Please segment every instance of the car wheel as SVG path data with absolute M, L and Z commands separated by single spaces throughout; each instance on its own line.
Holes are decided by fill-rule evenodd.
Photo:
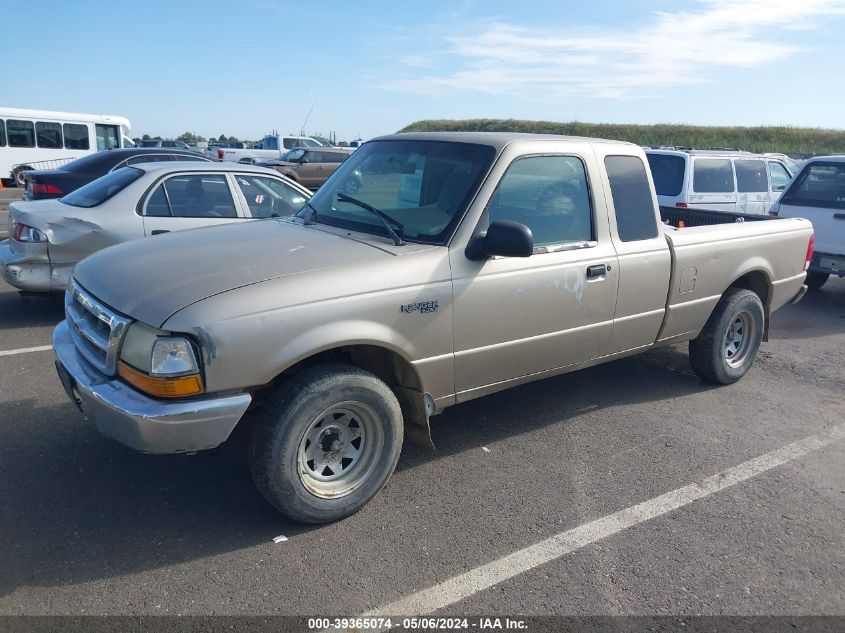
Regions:
M 689 343 L 689 356 L 693 371 L 705 380 L 720 384 L 730 384 L 738 380 L 747 373 L 753 363 L 763 337 L 765 318 L 762 302 L 756 293 L 745 289 L 731 288 L 722 296 L 699 335 Z
M 32 171 L 32 167 L 27 165 L 22 165 L 15 168 L 12 173 L 13 179 L 16 186 L 22 188 L 26 186 L 26 180 L 25 175 L 27 171 Z
M 390 388 L 374 375 L 351 365 L 325 364 L 306 369 L 279 386 L 266 405 L 250 440 L 250 466 L 255 484 L 264 497 L 283 514 L 294 520 L 306 523 L 322 523 L 337 520 L 355 513 L 375 496 L 387 482 L 399 458 L 403 435 L 402 413 L 398 400 Z
M 805 283 L 809 289 L 818 290 L 829 280 L 829 273 L 813 272 L 812 271 L 807 273 Z

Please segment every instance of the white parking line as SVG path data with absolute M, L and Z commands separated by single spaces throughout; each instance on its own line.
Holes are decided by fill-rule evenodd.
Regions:
M 458 575 L 427 589 L 416 592 L 368 613 L 366 617 L 416 616 L 429 614 L 487 589 L 493 586 L 621 531 L 665 514 L 799 458 L 845 437 L 845 424 L 835 427 L 827 432 L 811 436 L 750 460 L 694 483 L 558 534 L 538 543 Z
M 34 347 L 0 351 L 0 357 L 5 356 L 11 356 L 16 355 L 36 352 L 47 351 L 52 349 L 52 345 L 48 345 L 44 346 L 40 346 Z

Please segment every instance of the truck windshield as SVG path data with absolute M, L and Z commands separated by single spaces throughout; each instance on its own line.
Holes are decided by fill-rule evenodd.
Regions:
M 318 191 L 311 200 L 310 218 L 322 223 L 382 235 L 388 235 L 383 222 L 371 212 L 344 198 L 343 193 L 375 208 L 392 218 L 401 229 L 400 237 L 409 241 L 438 244 L 443 244 L 449 239 L 495 156 L 495 149 L 491 146 L 463 143 L 409 140 L 373 141 L 353 153 Z M 306 217 L 305 210 L 299 215 Z
M 683 185 L 686 161 L 681 156 L 665 154 L 654 154 L 648 153 L 647 157 L 650 167 L 657 195 L 675 196 L 680 195 Z
M 124 167 L 99 178 L 61 198 L 60 202 L 71 206 L 87 208 L 98 206 L 121 191 L 127 186 L 142 176 L 144 172 L 139 169 L 131 167 Z

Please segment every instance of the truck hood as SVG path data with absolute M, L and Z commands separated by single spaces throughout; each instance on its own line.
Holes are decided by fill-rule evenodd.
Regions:
M 261 220 L 223 226 L 187 230 L 121 244 L 100 251 L 82 261 L 75 269 L 74 276 L 78 283 L 97 298 L 115 310 L 150 325 L 159 327 L 173 314 L 185 307 L 214 295 L 248 285 L 334 266 L 343 267 L 394 256 L 387 248 L 332 233 L 313 226 L 306 227 L 288 220 Z

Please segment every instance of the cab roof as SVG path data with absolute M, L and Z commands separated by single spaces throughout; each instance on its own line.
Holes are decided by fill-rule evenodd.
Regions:
M 572 141 L 626 145 L 636 147 L 640 147 L 634 144 L 622 141 L 589 137 L 567 136 L 563 135 L 504 132 L 405 132 L 375 138 L 367 142 L 393 140 L 415 140 L 442 141 L 489 145 L 499 150 L 514 142 L 539 142 L 546 141 L 551 142 Z

